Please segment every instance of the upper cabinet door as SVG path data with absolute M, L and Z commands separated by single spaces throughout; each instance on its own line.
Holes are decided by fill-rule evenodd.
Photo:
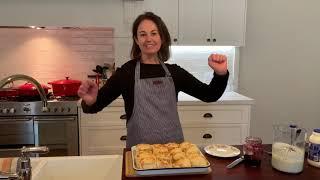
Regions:
M 179 0 L 179 36 L 178 43 L 182 45 L 209 45 L 211 42 L 211 25 L 212 19 L 211 21 L 212 12 L 211 14 L 212 6 L 212 0 Z
M 214 4 L 213 3 L 212 20 L 212 39 L 215 45 L 222 45 L 245 46 L 246 19 L 246 0 L 213 0 Z
M 172 41 L 175 45 L 178 39 L 178 0 L 144 0 L 142 1 L 136 1 L 135 7 L 135 11 L 136 17 L 141 14 L 147 11 L 150 11 L 161 17 L 162 21 L 163 20 L 167 27 L 171 37 Z

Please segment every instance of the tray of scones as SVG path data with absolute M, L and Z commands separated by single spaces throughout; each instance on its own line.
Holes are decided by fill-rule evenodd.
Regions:
M 189 142 L 184 142 L 180 143 L 154 144 L 139 144 L 131 148 L 132 156 L 133 169 L 140 175 L 169 175 L 192 174 L 207 174 L 211 171 L 210 167 L 210 163 L 201 152 L 196 145 Z

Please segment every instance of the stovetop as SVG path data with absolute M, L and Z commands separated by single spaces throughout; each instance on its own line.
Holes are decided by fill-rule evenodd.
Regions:
M 78 97 L 59 97 L 49 96 L 48 99 L 48 109 L 47 113 L 42 111 L 43 104 L 40 98 L 41 97 L 19 97 L 1 98 L 0 101 L 0 116 L 25 116 L 34 115 L 32 116 L 39 115 L 76 115 L 78 111 L 77 104 L 80 98 Z

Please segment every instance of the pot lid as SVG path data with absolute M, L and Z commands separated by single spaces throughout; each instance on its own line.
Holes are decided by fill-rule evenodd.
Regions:
M 81 81 L 77 80 L 69 79 L 69 77 L 66 77 L 66 79 L 58 80 L 47 83 L 50 84 L 81 84 Z
M 19 86 L 18 89 L 23 90 L 36 90 L 35 84 L 34 86 L 32 83 L 28 82 L 24 84 Z M 51 88 L 43 84 L 41 84 L 42 88 L 45 89 L 49 89 Z

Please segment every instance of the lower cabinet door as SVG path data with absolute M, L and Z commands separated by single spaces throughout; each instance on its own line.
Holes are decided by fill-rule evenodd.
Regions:
M 183 126 L 183 130 L 185 141 L 189 141 L 196 144 L 201 147 L 211 144 L 220 144 L 239 145 L 243 144 L 243 143 L 245 139 L 248 135 L 249 134 L 248 130 L 248 126 L 246 124 L 232 125 L 228 124 L 224 125 L 220 124 L 218 125 L 209 125 L 205 126 L 197 125 L 181 125 Z
M 81 155 L 97 155 L 118 154 L 122 154 L 123 152 L 123 148 L 125 148 L 126 144 L 126 128 L 122 126 L 116 127 L 118 126 L 114 126 L 112 127 L 82 127 L 81 130 Z

